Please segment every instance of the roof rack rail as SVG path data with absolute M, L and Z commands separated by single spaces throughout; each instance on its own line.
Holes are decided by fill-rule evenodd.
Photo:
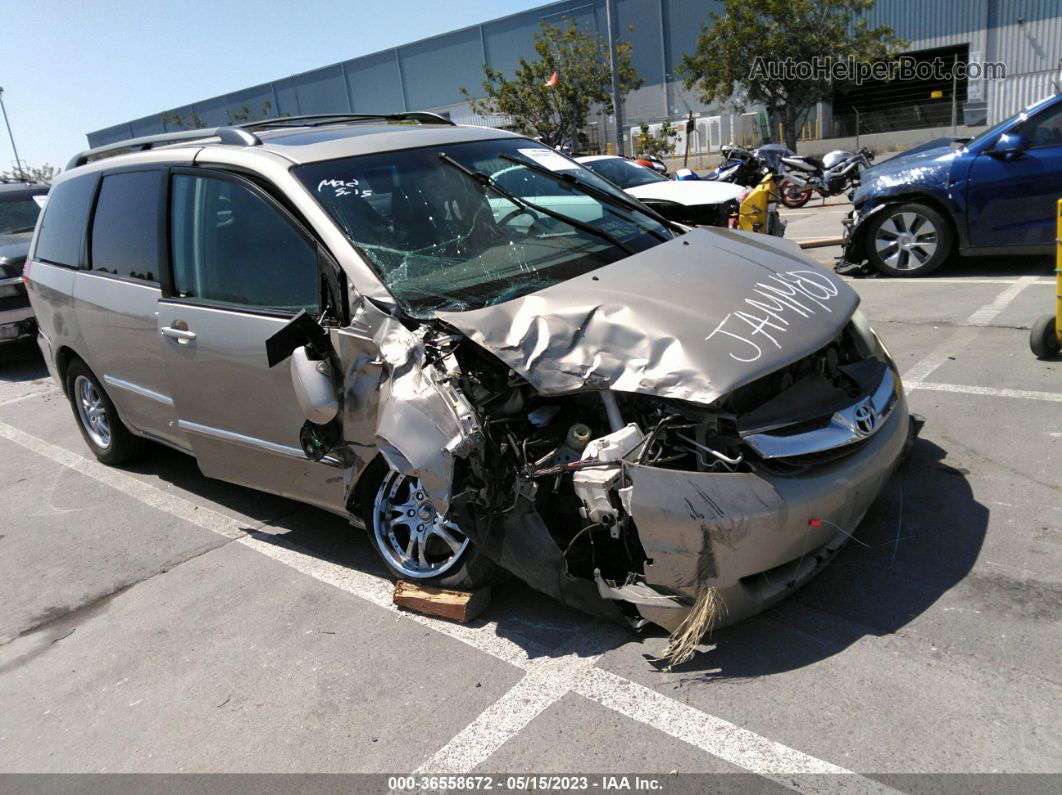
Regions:
M 223 143 L 238 145 L 254 145 L 261 142 L 258 138 L 249 132 L 232 128 L 218 127 L 164 133 L 127 139 L 85 150 L 72 157 L 65 168 L 69 170 L 85 164 L 95 159 L 128 151 L 141 151 L 184 142 L 206 140 L 213 138 Z
M 406 112 L 380 113 L 337 113 L 274 117 L 270 119 L 247 122 L 233 126 L 243 129 L 257 129 L 269 127 L 294 126 L 317 126 L 327 124 L 340 124 L 345 122 L 378 120 L 391 121 L 414 121 L 424 124 L 443 124 L 456 127 L 455 122 L 439 114 L 425 111 L 410 111 Z
M 183 142 L 200 141 L 207 143 L 214 139 L 223 144 L 239 146 L 256 146 L 262 143 L 252 130 L 292 126 L 316 126 L 356 121 L 382 120 L 391 121 L 414 121 L 424 124 L 442 124 L 456 126 L 455 122 L 438 114 L 422 111 L 383 114 L 351 113 L 319 114 L 278 117 L 219 127 L 180 131 L 137 137 L 84 150 L 73 157 L 66 165 L 67 170 L 84 165 L 92 160 L 127 151 L 142 151 Z

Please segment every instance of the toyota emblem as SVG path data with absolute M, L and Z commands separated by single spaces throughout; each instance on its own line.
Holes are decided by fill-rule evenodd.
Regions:
M 855 409 L 853 418 L 858 431 L 864 435 L 869 435 L 874 432 L 877 422 L 877 416 L 872 406 L 868 403 L 864 403 Z

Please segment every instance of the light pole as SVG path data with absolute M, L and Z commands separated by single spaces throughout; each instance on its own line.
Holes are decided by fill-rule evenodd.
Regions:
M 606 0 L 606 12 L 607 42 L 609 50 L 611 90 L 614 119 L 613 139 L 616 149 L 616 154 L 622 156 L 626 154 L 623 143 L 623 116 L 622 99 L 620 91 L 616 58 L 616 46 L 614 26 L 614 0 Z
M 12 133 L 5 106 L 2 98 L 4 89 L 0 86 L 0 110 L 2 112 L 9 137 L 15 157 L 16 170 L 20 179 L 25 180 L 25 176 Z

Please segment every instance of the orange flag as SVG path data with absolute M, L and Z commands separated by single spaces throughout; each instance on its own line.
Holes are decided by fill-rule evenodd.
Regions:
M 553 87 L 557 85 L 559 81 L 559 76 L 557 71 L 554 71 L 548 80 L 544 83 L 544 87 Z

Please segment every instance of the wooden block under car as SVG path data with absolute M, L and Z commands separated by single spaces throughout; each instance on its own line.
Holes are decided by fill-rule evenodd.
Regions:
M 396 582 L 392 601 L 396 606 L 424 614 L 453 620 L 463 623 L 469 623 L 487 608 L 491 598 L 491 590 L 489 586 L 473 591 L 464 591 L 430 587 L 401 580 Z

